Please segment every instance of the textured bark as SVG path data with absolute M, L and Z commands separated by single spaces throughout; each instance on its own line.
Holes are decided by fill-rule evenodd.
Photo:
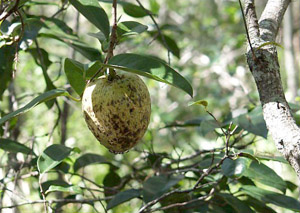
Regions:
M 251 42 L 254 50 L 255 56 L 253 56 L 252 52 L 248 47 L 247 56 L 247 61 L 252 74 L 255 80 L 260 97 L 265 121 L 267 126 L 278 149 L 288 161 L 294 169 L 299 179 L 300 179 L 300 130 L 296 123 L 286 100 L 282 86 L 280 74 L 280 70 L 276 48 L 272 45 L 260 46 L 268 42 L 274 42 L 285 11 L 291 1 L 289 0 L 269 0 L 265 8 L 259 21 L 257 20 L 254 3 L 254 0 L 245 0 L 245 11 Z

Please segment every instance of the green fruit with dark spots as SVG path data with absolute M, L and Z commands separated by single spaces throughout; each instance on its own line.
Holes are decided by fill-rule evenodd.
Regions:
M 98 141 L 112 152 L 115 153 L 124 153 L 137 144 L 144 134 L 147 129 L 149 123 L 151 111 L 151 102 L 148 90 L 145 84 L 137 75 L 127 73 L 123 73 L 115 76 L 114 80 L 109 80 L 107 76 L 103 76 L 91 82 L 86 87 L 82 99 L 82 108 L 85 120 L 87 125 Z

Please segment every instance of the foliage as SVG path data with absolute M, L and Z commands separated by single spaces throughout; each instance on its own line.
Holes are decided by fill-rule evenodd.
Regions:
M 116 26 L 116 45 L 113 56 L 107 57 L 112 39 L 113 19 L 110 15 L 112 0 L 97 0 L 43 1 L 22 0 L 18 1 L 1 1 L 0 14 L 0 137 L 0 210 L 18 208 L 21 212 L 36 210 L 74 212 L 152 212 L 156 211 L 171 212 L 275 212 L 280 208 L 296 211 L 300 210 L 300 203 L 292 196 L 297 187 L 290 181 L 284 180 L 270 165 L 275 162 L 285 165 L 286 161 L 275 154 L 256 152 L 256 142 L 263 143 L 267 141 L 268 133 L 260 106 L 256 106 L 258 97 L 254 94 L 240 96 L 230 100 L 237 88 L 230 86 L 226 89 L 226 79 L 235 78 L 238 66 L 245 66 L 242 51 L 245 36 L 240 28 L 242 22 L 238 4 L 231 1 L 218 4 L 214 1 L 167 1 L 149 0 L 145 6 L 139 1 L 118 1 L 118 22 Z M 152 115 L 151 124 L 143 140 L 136 148 L 122 156 L 109 153 L 91 135 L 84 124 L 78 102 L 88 81 L 102 74 L 107 74 L 107 69 L 115 69 L 119 72 L 131 72 L 144 77 L 152 96 Z M 186 16 L 184 25 L 177 20 L 169 21 L 172 17 L 192 10 L 192 15 Z M 158 25 L 155 20 L 160 19 L 159 12 L 167 8 L 167 12 Z M 220 66 L 230 73 L 225 76 L 218 71 Z M 230 63 L 223 65 L 222 59 L 228 56 Z M 74 20 L 76 12 L 81 19 Z

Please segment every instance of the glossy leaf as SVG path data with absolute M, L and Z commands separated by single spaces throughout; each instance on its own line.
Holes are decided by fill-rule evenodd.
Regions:
M 80 194 L 82 193 L 82 189 L 78 186 L 73 185 L 69 186 L 63 186 L 51 185 L 47 191 L 45 193 L 47 194 L 51 192 L 58 192 L 56 191 L 63 192 L 67 192 L 75 194 Z
M 249 113 L 243 114 L 233 119 L 232 118 L 232 122 L 236 124 L 240 127 L 246 130 L 251 133 L 267 138 L 268 131 L 264 120 L 263 118 L 262 111 L 261 107 L 257 107 Z
M 44 192 L 48 190 L 50 186 L 54 185 L 55 186 L 60 186 L 67 187 L 71 185 L 66 182 L 62 180 L 48 180 L 50 181 L 46 181 L 41 184 L 42 188 Z
M 172 187 L 178 183 L 178 182 L 184 178 L 184 176 L 183 175 L 173 176 L 167 177 L 169 176 L 162 175 L 160 176 L 154 176 L 146 180 L 143 184 L 143 199 L 146 203 L 151 201 L 155 199 L 160 196 L 166 192 Z
M 133 17 L 138 18 L 143 17 L 148 15 L 146 11 L 144 9 L 137 5 L 131 3 L 123 2 L 122 4 L 124 12 L 128 15 Z
M 265 203 L 269 203 L 288 209 L 298 212 L 300 208 L 300 202 L 295 199 L 291 197 L 286 196 L 275 192 L 270 191 L 255 187 L 256 186 L 248 186 L 246 185 L 241 187 L 240 191 L 243 192 L 248 195 Z
M 180 58 L 180 50 L 177 44 L 176 40 L 169 36 L 165 34 L 163 34 L 164 39 L 163 37 L 162 39 L 162 36 L 160 36 L 158 37 L 158 41 L 169 51 L 178 58 Z
M 7 151 L 11 153 L 20 153 L 18 152 L 25 154 L 35 154 L 32 149 L 28 148 L 28 147 L 16 141 L 8 139 L 4 139 L 0 138 L 0 149 Z
M 86 18 L 100 30 L 101 30 L 106 37 L 107 39 L 109 36 L 110 30 L 108 17 L 106 13 L 100 5 L 99 6 L 98 0 L 69 0 L 70 3 Z
M 117 31 L 118 37 L 134 35 L 136 35 L 146 31 L 148 27 L 147 26 L 134 21 L 126 21 L 124 22 L 120 22 L 117 27 Z
M 278 189 L 284 193 L 285 193 L 287 187 L 285 181 L 272 170 L 272 169 L 261 163 L 255 162 L 257 161 L 252 161 L 251 165 L 249 167 L 245 172 L 244 175 L 254 181 L 260 182 L 261 183 L 275 188 Z
M 52 31 L 45 33 L 40 33 L 40 36 L 43 37 L 55 39 L 66 44 L 67 45 L 71 47 L 78 52 L 88 59 L 92 61 L 95 60 L 99 60 L 101 59 L 101 55 L 100 51 L 79 40 L 75 37 L 74 36 L 70 36 L 63 34 L 57 34 L 54 32 L 50 32 Z
M 220 196 L 229 204 L 235 209 L 237 213 L 251 213 L 255 211 L 252 211 L 250 207 L 244 202 L 240 200 L 234 196 L 230 194 L 226 193 L 217 193 L 218 196 Z
M 75 163 L 74 164 L 74 172 L 78 171 L 79 169 L 92 164 L 105 164 L 109 162 L 102 156 L 97 154 L 90 153 L 86 153 L 88 154 L 85 154 L 76 159 Z
M 75 91 L 79 96 L 81 96 L 85 88 L 86 83 L 83 74 L 84 76 L 84 69 L 83 65 L 76 61 L 71 59 L 66 58 L 64 62 L 64 70 L 70 84 Z
M 59 164 L 63 160 L 71 154 L 72 148 L 67 147 L 62 145 L 56 144 L 55 144 L 46 148 L 42 154 L 38 159 L 37 164 L 39 172 L 42 174 L 50 170 Z
M 134 198 L 140 197 L 142 193 L 143 192 L 139 189 L 131 189 L 124 191 L 120 192 L 114 196 L 114 198 L 110 200 L 107 206 L 107 209 L 111 209 L 121 204 Z
M 161 60 L 152 56 L 148 56 L 133 54 L 121 54 L 115 56 L 110 59 L 109 64 L 104 66 L 121 70 L 137 74 L 158 81 L 166 83 L 181 89 L 187 93 L 192 97 L 193 95 L 193 91 L 192 87 L 188 81 L 182 76 L 177 72 Z
M 233 178 L 238 178 L 242 176 L 249 166 L 251 162 L 252 161 L 246 158 L 241 157 L 235 160 L 229 159 L 225 159 L 221 167 L 221 169 L 222 173 L 228 177 Z
M 28 111 L 39 104 L 55 98 L 59 96 L 64 96 L 71 97 L 69 93 L 65 90 L 60 89 L 56 89 L 54 90 L 48 91 L 38 96 L 31 101 L 23 107 L 19 108 L 19 109 L 0 118 L 0 125 L 7 121 Z

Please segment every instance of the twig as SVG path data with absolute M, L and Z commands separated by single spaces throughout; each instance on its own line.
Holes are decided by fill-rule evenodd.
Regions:
M 194 186 L 194 189 L 198 188 L 197 187 L 203 179 L 207 176 L 214 170 L 220 167 L 224 161 L 226 159 L 230 157 L 231 156 L 226 156 L 226 155 L 214 166 L 212 166 L 202 174 Z
M 18 7 L 20 0 L 16 0 L 14 6 L 11 8 L 12 9 L 7 12 L 5 12 L 1 15 L 0 13 L 0 22 L 1 22 L 11 15 L 13 13 L 18 9 Z
M 109 200 L 113 198 L 113 196 L 109 196 L 104 198 L 90 199 L 64 199 L 46 200 L 40 200 L 30 201 L 13 205 L 0 207 L 0 210 L 4 209 L 13 208 L 26 205 L 41 204 L 42 204 L 46 203 L 50 205 L 54 203 L 77 203 L 81 204 L 88 203 L 93 203 L 101 201 Z
M 170 53 L 171 52 L 169 47 L 163 34 L 161 31 L 160 27 L 159 26 L 153 16 L 151 12 L 148 11 L 150 10 L 147 10 L 139 0 L 136 0 L 136 1 L 139 5 L 149 16 L 153 22 L 157 29 L 159 35 L 162 39 L 162 40 L 168 51 L 167 50 L 168 54 L 168 62 L 169 66 L 171 64 Z
M 109 46 L 108 51 L 106 57 L 104 61 L 104 64 L 107 64 L 110 58 L 113 56 L 113 52 L 115 47 L 117 43 L 117 0 L 113 0 L 112 9 L 113 7 L 113 17 L 114 19 L 111 33 Z M 92 77 L 87 83 L 91 82 L 98 74 L 104 70 L 104 67 L 101 67 Z M 110 69 L 109 72 L 109 79 L 112 80 L 115 76 L 116 74 L 114 69 Z
M 160 210 L 165 210 L 176 207 L 180 207 L 185 206 L 192 203 L 199 201 L 205 200 L 207 199 L 211 196 L 212 196 L 215 191 L 215 187 L 213 188 L 212 188 L 210 192 L 209 193 L 209 194 L 202 196 L 199 197 L 195 199 L 188 201 L 179 203 L 175 203 L 165 206 L 150 210 L 149 212 L 154 212 Z
M 46 197 L 44 191 L 42 187 L 42 185 L 41 180 L 42 176 L 39 172 L 39 180 L 38 180 L 41 196 L 42 194 L 44 208 L 45 212 L 46 213 L 48 213 L 48 205 L 47 205 L 48 203 L 46 199 Z
M 251 42 L 249 34 L 247 25 L 244 12 L 242 5 L 241 0 L 239 0 L 239 3 L 242 14 L 244 25 L 247 37 L 248 42 L 252 53 L 253 59 L 256 60 L 256 56 L 253 48 Z

